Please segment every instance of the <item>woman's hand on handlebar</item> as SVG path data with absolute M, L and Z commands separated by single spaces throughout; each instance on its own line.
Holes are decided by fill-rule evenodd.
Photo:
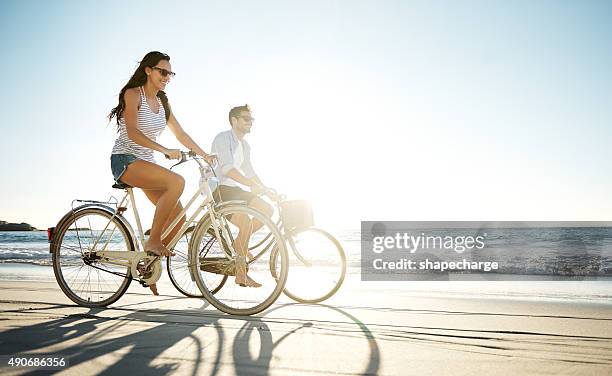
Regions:
M 180 150 L 178 149 L 165 149 L 164 153 L 167 159 L 176 160 L 181 160 L 182 158 L 182 154 Z
M 203 158 L 208 164 L 213 165 L 215 162 L 217 158 L 217 155 L 215 154 L 206 154 L 201 156 L 203 157 Z

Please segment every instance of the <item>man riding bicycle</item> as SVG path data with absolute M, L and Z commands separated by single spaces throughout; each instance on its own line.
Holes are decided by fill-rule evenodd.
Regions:
M 215 137 L 212 146 L 212 153 L 217 155 L 218 164 L 216 169 L 216 173 L 219 180 L 219 185 L 213 194 L 218 201 L 226 201 L 237 200 L 246 201 L 249 206 L 269 216 L 273 215 L 273 208 L 261 198 L 258 195 L 267 189 L 253 169 L 250 157 L 250 146 L 244 138 L 246 134 L 250 133 L 254 120 L 250 109 L 248 105 L 234 107 L 230 110 L 228 118 L 232 129 L 220 133 Z M 251 220 L 247 215 L 236 214 L 229 220 L 238 227 L 239 233 L 235 243 L 235 248 L 238 254 L 236 261 L 236 283 L 242 286 L 253 287 L 262 286 L 248 276 L 246 270 L 246 257 L 252 258 L 248 251 L 248 242 L 252 234 L 258 230 L 263 225 L 256 219 Z

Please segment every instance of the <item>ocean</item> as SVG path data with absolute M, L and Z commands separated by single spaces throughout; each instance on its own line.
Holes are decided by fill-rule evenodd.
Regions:
M 493 258 L 500 263 L 499 273 L 522 275 L 539 275 L 562 276 L 571 271 L 574 275 L 593 276 L 612 276 L 612 227 L 562 227 L 555 228 L 496 229 L 488 235 L 486 248 L 479 252 L 470 254 L 471 259 L 478 261 Z M 25 263 L 41 265 L 51 265 L 51 256 L 46 231 L 29 231 L 25 232 L 0 232 L 0 263 Z M 359 274 L 361 263 L 361 231 L 357 229 L 344 229 L 334 233 L 341 243 L 347 256 L 349 274 Z M 468 253 L 454 255 L 456 257 L 465 257 Z
M 357 229 L 338 230 L 333 233 L 340 241 L 344 248 L 347 256 L 347 283 L 362 283 L 365 289 L 383 292 L 387 289 L 401 289 L 412 295 L 482 296 L 504 298 L 512 297 L 539 300 L 546 299 L 608 303 L 612 302 L 612 228 L 560 228 L 535 231 L 531 229 L 508 229 L 504 235 L 514 239 L 507 255 L 500 251 L 501 244 L 494 241 L 501 237 L 492 236 L 491 251 L 507 262 L 504 272 L 514 274 L 518 281 L 410 281 L 360 282 L 361 268 L 361 231 Z M 8 280 L 23 279 L 54 279 L 46 231 L 33 231 L 31 232 L 0 232 L 0 279 Z M 577 270 L 588 271 L 593 276 L 574 281 L 554 281 L 555 271 L 566 270 L 568 265 Z M 545 274 L 551 277 L 551 281 L 529 281 L 525 274 Z M 566 266 L 559 265 L 566 262 Z

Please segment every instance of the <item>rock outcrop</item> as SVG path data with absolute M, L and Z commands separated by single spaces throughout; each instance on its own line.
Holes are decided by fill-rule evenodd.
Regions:
M 0 231 L 33 231 L 37 230 L 36 228 L 27 223 L 8 223 L 5 221 L 0 221 Z

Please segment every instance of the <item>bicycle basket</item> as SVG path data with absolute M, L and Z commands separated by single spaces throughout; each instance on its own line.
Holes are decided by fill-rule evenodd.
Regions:
M 304 200 L 289 200 L 281 203 L 281 212 L 283 224 L 287 230 L 298 230 L 308 228 L 314 226 L 313 210 L 309 202 Z

